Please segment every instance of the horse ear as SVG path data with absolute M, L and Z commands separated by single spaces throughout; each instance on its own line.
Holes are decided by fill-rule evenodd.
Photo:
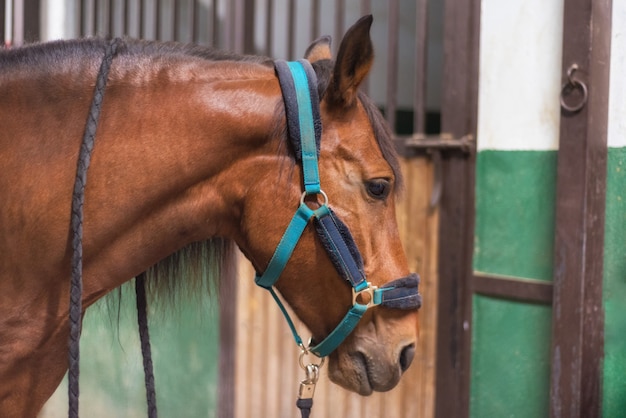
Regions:
M 373 19 L 371 15 L 367 15 L 358 20 L 346 33 L 341 43 L 329 87 L 326 93 L 330 104 L 346 107 L 352 106 L 356 100 L 358 88 L 363 80 L 367 75 L 373 63 L 373 48 L 369 32 Z
M 331 46 L 331 37 L 326 35 L 319 38 L 312 43 L 307 49 L 304 56 L 305 59 L 312 63 L 320 60 L 327 59 L 331 59 L 332 57 L 330 46 Z

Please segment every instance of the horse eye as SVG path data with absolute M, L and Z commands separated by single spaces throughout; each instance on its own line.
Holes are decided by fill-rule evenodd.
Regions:
M 373 198 L 379 200 L 384 200 L 388 195 L 391 189 L 391 186 L 389 181 L 385 179 L 375 179 L 366 182 L 366 188 L 369 195 Z

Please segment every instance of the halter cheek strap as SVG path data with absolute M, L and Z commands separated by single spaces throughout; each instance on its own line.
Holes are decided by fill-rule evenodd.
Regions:
M 380 288 L 371 285 L 366 279 L 362 257 L 348 228 L 334 213 L 328 205 L 328 198 L 320 186 L 318 162 L 321 136 L 321 124 L 316 75 L 308 61 L 301 60 L 296 62 L 275 61 L 275 65 L 286 109 L 288 134 L 296 152 L 296 158 L 302 164 L 304 189 L 299 206 L 278 245 L 264 273 L 255 277 L 256 284 L 270 291 L 284 315 L 298 345 L 320 357 L 325 357 L 335 350 L 354 329 L 368 308 L 378 305 L 399 309 L 418 309 L 421 305 L 421 296 L 418 291 L 419 278 L 416 273 L 393 281 Z M 280 276 L 292 254 L 301 236 L 311 219 L 313 219 L 318 236 L 339 274 L 351 284 L 353 291 L 353 305 L 335 328 L 323 341 L 306 348 L 283 304 L 272 287 Z M 318 209 L 312 209 L 304 203 L 307 195 L 322 195 L 323 201 Z

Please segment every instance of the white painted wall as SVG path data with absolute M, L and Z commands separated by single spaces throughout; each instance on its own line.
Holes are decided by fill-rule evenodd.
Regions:
M 483 0 L 481 14 L 478 135 L 478 150 L 494 149 L 499 150 L 553 150 L 558 148 L 560 108 L 559 97 L 561 79 L 563 0 Z
M 613 0 L 611 52 L 610 82 L 609 105 L 608 136 L 608 143 L 609 147 L 626 147 L 626 0 Z

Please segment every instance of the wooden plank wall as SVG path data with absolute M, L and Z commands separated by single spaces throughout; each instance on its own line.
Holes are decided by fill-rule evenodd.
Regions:
M 432 164 L 426 159 L 403 159 L 402 165 L 407 185 L 397 207 L 398 223 L 411 270 L 419 273 L 422 279 L 421 288 L 424 302 L 420 312 L 420 337 L 417 356 L 398 387 L 387 393 L 378 393 L 366 398 L 349 392 L 330 382 L 324 367 L 315 394 L 312 416 L 316 418 L 343 416 L 349 418 L 404 418 L 413 417 L 428 418 L 434 416 L 434 397 L 436 326 L 437 274 L 437 244 L 438 216 L 437 212 L 430 213 L 428 206 L 433 180 Z M 295 403 L 299 382 L 305 376 L 298 364 L 299 351 L 278 308 L 268 293 L 253 284 L 254 270 L 242 256 L 239 269 L 235 372 L 235 417 L 244 418 L 253 416 L 288 417 L 298 415 Z M 297 322 L 298 330 L 304 330 L 304 326 Z M 301 331 L 303 338 L 307 338 L 305 332 Z

